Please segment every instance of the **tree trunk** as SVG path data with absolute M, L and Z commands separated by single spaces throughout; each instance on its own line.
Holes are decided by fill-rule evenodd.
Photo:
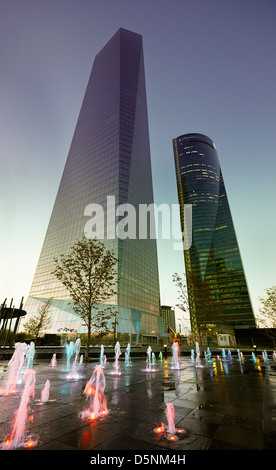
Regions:
M 85 354 L 85 361 L 88 362 L 89 356 L 90 340 L 90 329 L 88 326 L 88 330 L 87 332 L 88 334 L 86 347 Z
M 89 358 L 89 353 L 91 337 L 91 314 L 89 314 L 88 323 L 88 327 L 87 334 L 88 334 L 86 347 L 85 356 L 85 361 L 88 362 Z

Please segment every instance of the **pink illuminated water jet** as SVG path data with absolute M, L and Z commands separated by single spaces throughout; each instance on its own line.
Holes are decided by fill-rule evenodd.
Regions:
M 21 381 L 21 374 L 24 363 L 25 356 L 29 346 L 25 343 L 15 343 L 15 350 L 13 355 L 8 364 L 8 376 L 7 381 L 5 387 L 0 388 L 0 395 L 8 395 L 17 392 L 17 386 Z
M 90 399 L 90 405 L 88 409 L 84 410 L 81 414 L 81 418 L 89 418 L 93 420 L 101 416 L 107 415 L 108 411 L 106 404 L 106 399 L 104 393 L 106 383 L 104 374 L 101 365 L 96 365 L 93 373 L 90 379 L 87 383 L 85 388 L 84 393 L 87 399 Z
M 175 427 L 175 421 L 174 423 L 175 418 L 174 405 L 170 402 L 166 403 L 166 405 L 167 409 L 166 410 L 166 415 L 168 423 L 166 427 L 165 427 L 164 423 L 160 423 L 162 424 L 154 429 L 154 433 L 166 435 L 166 438 L 171 441 L 176 441 L 179 439 L 177 435 L 177 434 L 180 435 L 186 433 L 185 429 Z
M 57 363 L 56 356 L 56 354 L 53 354 L 50 365 L 52 367 L 50 368 L 55 368 Z
M 28 418 L 30 397 L 34 398 L 35 390 L 35 371 L 32 369 L 27 369 L 24 374 L 23 378 L 25 385 L 24 389 L 22 393 L 20 405 L 15 415 L 10 433 L 6 440 L 2 443 L 1 448 L 4 450 L 9 450 L 14 449 L 18 447 L 31 447 L 36 445 L 36 441 L 35 441 L 29 436 L 26 437 L 25 434 L 26 425 Z
M 45 403 L 46 402 L 48 401 L 49 397 L 50 386 L 50 382 L 48 379 L 45 384 L 45 386 L 43 390 L 41 392 L 41 402 Z
M 163 422 L 161 422 L 161 425 L 156 427 L 155 429 L 154 427 L 154 432 L 160 434 L 164 433 L 165 431 L 165 426 Z

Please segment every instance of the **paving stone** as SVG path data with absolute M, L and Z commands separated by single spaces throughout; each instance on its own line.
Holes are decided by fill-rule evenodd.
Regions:
M 263 363 L 257 371 L 249 355 L 243 363 L 232 357 L 232 362 L 224 363 L 215 360 L 209 365 L 202 359 L 203 367 L 199 368 L 192 363 L 189 356 L 180 357 L 181 370 L 172 369 L 169 360 L 161 362 L 157 361 L 155 372 L 145 372 L 145 359 L 132 358 L 132 367 L 126 368 L 124 362 L 120 361 L 121 375 L 117 376 L 112 375 L 113 362 L 110 358 L 104 371 L 106 382 L 105 394 L 108 411 L 106 417 L 93 420 L 81 416 L 81 412 L 90 405 L 83 393 L 85 385 L 90 378 L 97 362 L 86 364 L 80 367 L 78 380 L 68 380 L 68 372 L 64 371 L 62 361 L 53 369 L 49 367 L 49 360 L 36 360 L 33 367 L 36 372 L 35 398 L 30 400 L 30 415 L 32 419 L 26 423 L 26 433 L 37 438 L 37 444 L 33 449 L 37 451 L 56 450 L 73 451 L 158 450 L 163 451 L 198 450 L 275 450 L 276 440 L 276 379 L 274 363 Z M 19 406 L 24 385 L 21 384 L 16 394 L 7 396 L 0 395 L 0 443 L 4 441 L 11 428 L 13 419 Z M 154 428 L 163 422 L 167 427 L 166 405 L 169 401 L 174 405 L 175 425 L 185 429 L 185 434 L 174 442 L 168 440 L 166 434 L 158 435 L 154 432 Z M 0 366 L 0 390 L 4 387 L 7 376 L 7 361 L 1 361 Z M 41 396 L 46 380 L 50 380 L 50 394 L 48 403 L 41 403 Z

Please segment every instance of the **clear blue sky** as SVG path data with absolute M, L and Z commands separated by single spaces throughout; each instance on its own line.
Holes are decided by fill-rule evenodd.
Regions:
M 258 295 L 264 295 L 264 289 L 276 283 L 275 269 L 276 259 L 275 241 L 276 227 L 275 215 L 276 133 L 276 66 L 275 55 L 276 33 L 276 2 L 271 0 L 2 0 L 0 4 L 0 101 L 1 217 L 0 248 L 1 264 L 0 301 L 14 297 L 17 306 L 22 295 L 27 298 L 49 220 L 75 126 L 95 55 L 121 26 L 143 35 L 155 203 L 178 203 L 177 197 L 172 144 L 173 137 L 189 132 L 206 133 L 215 142 L 225 182 L 252 301 L 256 312 Z M 171 279 L 173 272 L 184 272 L 183 256 L 178 252 L 173 252 L 171 241 L 159 241 L 159 265 L 162 303 L 175 304 L 176 292 Z

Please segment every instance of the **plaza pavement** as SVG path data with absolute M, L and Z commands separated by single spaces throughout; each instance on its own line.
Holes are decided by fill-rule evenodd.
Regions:
M 276 450 L 276 364 L 270 356 L 268 361 L 264 361 L 259 353 L 257 363 L 253 362 L 251 355 L 245 356 L 243 361 L 239 361 L 237 356 L 224 360 L 213 357 L 211 364 L 201 358 L 201 367 L 196 367 L 189 356 L 180 356 L 180 370 L 173 369 L 170 358 L 156 361 L 156 372 L 145 372 L 146 359 L 133 358 L 131 366 L 127 367 L 122 357 L 120 361 L 120 376 L 112 375 L 114 359 L 109 357 L 104 372 L 106 382 L 105 393 L 108 412 L 105 417 L 94 420 L 83 419 L 80 414 L 89 404 L 83 392 L 85 386 L 99 360 L 79 366 L 79 380 L 70 380 L 62 359 L 58 359 L 55 369 L 50 367 L 50 359 L 34 360 L 33 368 L 36 372 L 35 397 L 30 400 L 31 420 L 27 422 L 26 433 L 38 442 L 29 452 L 52 450 L 125 451 L 169 451 L 272 450 Z M 4 442 L 11 429 L 14 415 L 20 404 L 22 385 L 17 386 L 17 393 L 6 396 L 0 395 L 0 443 Z M 173 403 L 175 414 L 175 426 L 184 428 L 185 432 L 174 443 L 168 440 L 165 433 L 158 434 L 154 432 L 154 428 L 162 423 L 167 425 L 166 410 L 166 402 Z M 0 389 L 6 384 L 8 360 L 0 362 Z M 41 403 L 41 392 L 47 380 L 51 381 L 49 400 L 45 403 Z

